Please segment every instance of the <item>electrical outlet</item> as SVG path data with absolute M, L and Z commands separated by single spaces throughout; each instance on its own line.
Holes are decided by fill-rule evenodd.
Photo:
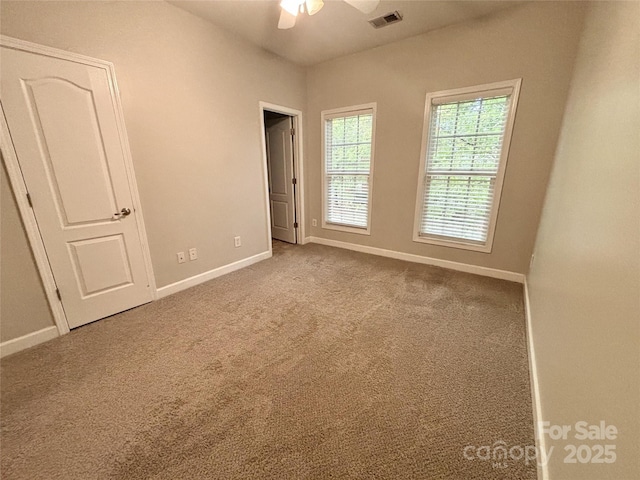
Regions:
M 190 248 L 189 251 L 189 257 L 190 261 L 196 260 L 198 258 L 197 249 L 195 248 Z
M 178 263 L 185 263 L 186 259 L 185 257 L 185 253 L 183 252 L 179 252 L 178 251 L 177 256 Z
M 317 225 L 317 219 L 312 219 L 312 226 L 316 227 Z
M 241 245 L 241 237 L 239 236 L 235 236 L 234 239 L 234 246 L 236 247 L 240 247 Z

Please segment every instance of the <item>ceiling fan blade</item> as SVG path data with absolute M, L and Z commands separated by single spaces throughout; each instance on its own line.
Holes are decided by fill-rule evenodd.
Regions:
M 324 4 L 323 0 L 306 0 L 306 8 L 309 15 L 313 15 L 319 11 L 324 5 Z
M 344 0 L 345 2 L 364 13 L 368 14 L 374 11 L 377 7 L 380 1 L 381 0 Z
M 297 16 L 290 13 L 284 9 L 281 9 L 281 12 L 278 24 L 278 29 L 289 29 L 295 26 Z

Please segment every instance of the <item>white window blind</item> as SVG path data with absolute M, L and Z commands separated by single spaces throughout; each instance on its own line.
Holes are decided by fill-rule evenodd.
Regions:
M 367 229 L 369 224 L 370 184 L 372 168 L 372 149 L 374 114 L 373 109 L 362 110 L 322 115 L 324 119 L 324 167 L 325 223 L 359 229 Z
M 417 223 L 419 237 L 481 245 L 486 245 L 497 206 L 495 201 L 497 184 L 501 182 L 501 163 L 507 160 L 503 152 L 512 101 L 512 89 L 504 89 L 430 98 L 427 139 L 426 154 L 421 185 L 422 197 Z

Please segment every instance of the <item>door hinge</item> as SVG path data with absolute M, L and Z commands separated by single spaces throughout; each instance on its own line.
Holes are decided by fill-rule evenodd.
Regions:
M 31 208 L 33 208 L 33 205 L 31 197 L 29 193 L 27 191 L 26 195 L 28 203 Z
M 294 222 L 294 228 L 298 228 L 299 225 L 298 222 Z
M 295 135 L 295 128 L 291 128 L 290 132 L 292 137 L 293 136 Z
M 60 290 L 57 287 L 56 291 L 57 299 L 58 297 L 59 301 L 62 301 Z
M 292 179 L 292 184 L 295 185 L 297 185 L 297 179 L 295 178 Z

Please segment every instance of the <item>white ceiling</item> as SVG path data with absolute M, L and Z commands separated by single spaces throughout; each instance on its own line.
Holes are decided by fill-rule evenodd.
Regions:
M 514 5 L 512 1 L 481 1 L 382 0 L 374 12 L 366 15 L 341 0 L 324 0 L 325 7 L 313 16 L 299 15 L 295 27 L 289 30 L 278 30 L 277 25 L 280 12 L 279 0 L 169 0 L 169 3 L 205 19 L 297 64 L 308 66 L 341 56 L 368 49 L 449 25 L 475 18 Z M 375 30 L 367 20 L 395 11 L 400 11 L 405 19 L 401 22 Z

